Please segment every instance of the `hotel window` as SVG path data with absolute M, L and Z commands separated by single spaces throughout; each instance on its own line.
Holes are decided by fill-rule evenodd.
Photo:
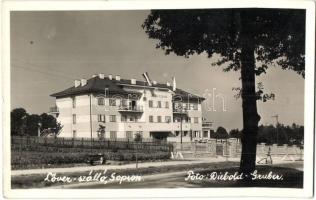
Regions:
M 188 110 L 188 103 L 183 103 L 183 108 L 184 110 Z
M 174 105 L 174 109 L 177 110 L 181 110 L 182 108 L 182 106 L 180 102 L 175 102 Z
M 208 131 L 204 131 L 203 134 L 204 139 L 205 138 L 208 137 Z
M 157 116 L 157 122 L 160 123 L 161 123 L 161 116 Z
M 108 121 L 112 122 L 116 122 L 116 115 L 110 115 L 110 120 Z
M 98 99 L 98 105 L 105 105 L 105 99 L 101 97 L 99 98 Z
M 150 100 L 147 102 L 149 103 L 149 107 L 152 108 L 153 108 L 153 102 L 154 101 Z
M 116 99 L 114 98 L 110 98 L 109 101 L 109 105 L 112 106 L 116 106 Z
M 198 104 L 194 103 L 191 103 L 190 105 L 190 109 L 193 110 L 198 110 Z
M 71 115 L 73 116 L 73 124 L 76 124 L 76 114 Z
M 194 117 L 194 123 L 198 123 L 199 119 L 198 121 L 198 117 Z
M 72 107 L 75 108 L 76 108 L 76 97 L 72 97 Z
M 169 108 L 169 102 L 165 102 L 165 108 Z
M 98 115 L 98 122 L 105 122 L 105 115 Z
M 180 133 L 179 131 L 175 131 L 177 137 L 178 135 L 179 137 Z
M 133 132 L 131 131 L 126 131 L 126 138 L 129 139 L 133 139 Z
M 154 122 L 153 117 L 154 116 L 149 116 L 149 122 Z
M 123 116 L 122 114 L 121 119 L 122 122 L 126 122 L 127 120 L 127 118 L 124 114 Z
M 174 119 L 174 122 L 180 122 L 181 120 L 181 118 L 177 117 L 172 118 Z
M 162 106 L 161 105 L 161 101 L 158 101 L 157 104 L 157 108 L 161 108 Z
M 127 106 L 127 100 L 125 99 L 123 99 L 120 101 L 120 105 L 124 107 Z
M 170 123 L 171 121 L 171 117 L 169 116 L 165 116 L 165 121 L 166 123 Z
M 77 136 L 76 130 L 73 130 L 73 138 L 76 138 Z
M 110 139 L 116 139 L 117 137 L 117 132 L 115 131 L 110 131 Z

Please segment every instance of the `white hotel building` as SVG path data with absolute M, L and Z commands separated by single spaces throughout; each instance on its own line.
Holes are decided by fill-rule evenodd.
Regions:
M 202 108 L 201 103 L 204 98 L 184 91 L 175 87 L 175 80 L 172 85 L 168 83 L 164 84 L 155 82 L 141 81 L 134 79 L 122 79 L 118 76 L 113 77 L 112 75 L 106 76 L 104 74 L 95 75 L 90 79 L 75 80 L 74 86 L 60 92 L 50 95 L 56 98 L 56 107 L 51 108 L 50 112 L 56 114 L 58 120 L 63 126 L 60 137 L 67 137 L 104 138 L 117 139 L 121 138 L 128 139 L 132 139 L 136 133 L 142 134 L 143 138 L 150 138 L 160 140 L 164 140 L 168 139 L 180 141 L 181 134 L 183 141 L 190 141 L 202 137 Z M 105 126 L 105 134 L 98 133 L 100 125 Z

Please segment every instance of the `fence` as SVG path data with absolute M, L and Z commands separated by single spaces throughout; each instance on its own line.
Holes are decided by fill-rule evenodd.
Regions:
M 242 151 L 241 143 L 235 138 L 229 138 L 231 139 L 223 140 L 209 139 L 208 142 L 204 143 L 193 142 L 173 143 L 174 147 L 174 153 L 178 152 L 182 153 L 184 157 L 215 157 L 219 156 L 230 157 L 235 158 L 240 156 Z M 257 156 L 259 157 L 266 156 L 269 151 L 272 156 L 277 156 L 281 157 L 290 156 L 298 157 L 302 160 L 303 152 L 303 146 L 291 145 L 291 146 L 286 144 L 282 145 L 275 145 L 277 144 L 267 145 L 262 143 L 257 145 Z
M 147 141 L 136 142 L 131 140 L 114 140 L 102 139 L 104 140 L 85 138 L 75 138 L 77 139 L 69 138 L 63 138 L 55 137 L 57 138 L 37 137 L 33 137 L 15 136 L 11 138 L 11 147 L 17 146 L 28 147 L 38 147 L 42 146 L 46 147 L 69 148 L 73 148 L 96 149 L 112 149 L 121 150 L 119 149 L 128 150 L 133 150 L 137 149 L 153 151 L 166 151 L 171 152 L 173 147 L 170 143 L 153 141 L 149 142 Z
M 135 153 L 137 153 L 139 160 L 145 160 L 168 159 L 173 149 L 173 145 L 165 142 L 138 142 L 126 140 L 104 140 L 85 138 L 52 138 L 16 136 L 11 137 L 11 165 L 13 169 L 46 167 L 52 165 L 82 163 L 86 162 L 88 154 L 94 154 L 101 153 L 107 156 L 107 159 L 120 160 L 129 160 L 127 161 L 135 160 Z

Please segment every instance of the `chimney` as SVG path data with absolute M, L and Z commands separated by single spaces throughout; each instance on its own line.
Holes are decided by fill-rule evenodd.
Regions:
M 112 74 L 109 74 L 108 76 L 109 80 L 112 80 L 113 78 Z
M 118 81 L 120 81 L 120 75 L 116 75 L 115 79 Z
M 131 84 L 135 85 L 136 83 L 136 79 L 131 79 Z
M 168 82 L 165 84 L 169 87 L 170 87 L 170 83 Z
M 99 76 L 100 79 L 104 79 L 104 73 L 100 73 Z
M 173 79 L 173 91 L 176 91 L 176 80 L 174 76 Z
M 81 79 L 81 86 L 85 86 L 87 84 L 87 80 L 85 79 Z
M 157 81 L 152 81 L 152 84 L 155 85 L 157 84 Z
M 75 80 L 74 83 L 75 87 L 81 86 L 80 85 L 80 80 Z

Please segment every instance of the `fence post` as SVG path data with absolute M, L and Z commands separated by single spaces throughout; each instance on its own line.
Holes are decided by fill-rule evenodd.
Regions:
M 230 157 L 234 158 L 237 157 L 237 139 L 235 138 L 229 138 L 229 142 L 230 146 L 229 145 L 230 149 L 229 147 L 230 151 Z

